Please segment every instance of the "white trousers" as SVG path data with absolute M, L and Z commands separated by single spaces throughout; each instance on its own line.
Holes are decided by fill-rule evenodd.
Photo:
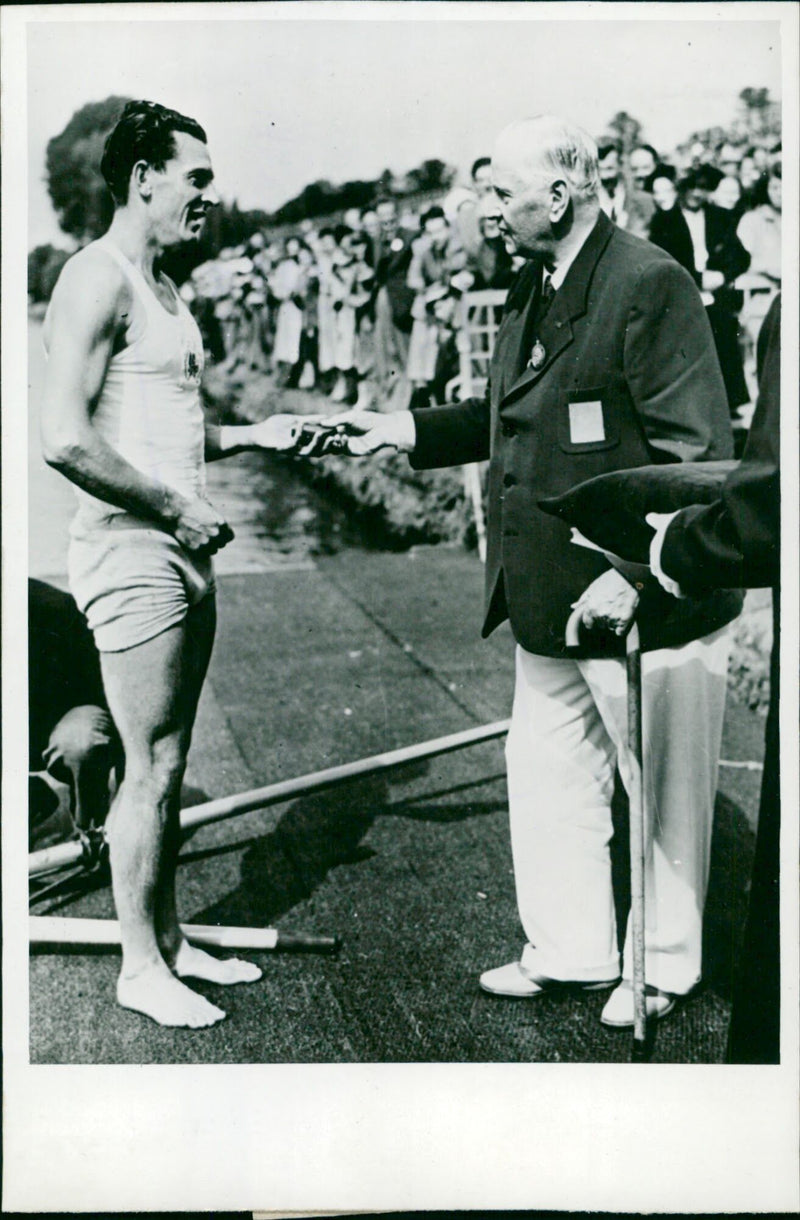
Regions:
M 512 720 L 506 746 L 511 837 L 519 912 L 528 943 L 522 954 L 522 966 L 553 979 L 591 981 L 614 979 L 620 972 L 610 863 L 611 807 L 616 762 L 627 788 L 630 776 L 627 760 L 627 692 L 625 662 L 620 659 L 554 659 L 531 654 L 518 646 Z M 724 709 L 730 637 L 728 627 L 687 645 L 643 654 L 642 662 L 645 810 L 646 982 L 676 994 L 685 994 L 699 981 L 701 970 L 702 915 L 707 885 L 712 822 Z M 623 978 L 632 978 L 630 925 L 624 945 Z

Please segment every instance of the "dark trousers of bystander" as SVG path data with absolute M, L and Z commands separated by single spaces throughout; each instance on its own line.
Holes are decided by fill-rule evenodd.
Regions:
M 780 850 L 779 675 L 779 592 L 773 589 L 773 642 L 770 677 L 771 685 L 755 855 L 743 949 L 734 985 L 727 1062 L 745 1064 L 776 1064 L 780 1062 Z

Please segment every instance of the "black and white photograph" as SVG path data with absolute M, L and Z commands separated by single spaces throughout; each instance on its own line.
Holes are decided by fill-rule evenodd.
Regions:
M 763 4 L 428 3 L 3 6 L 4 967 L 5 1207 L 21 1209 L 554 1207 L 670 1211 L 792 1210 L 797 1204 L 797 5 Z M 74 1132 L 74 1152 L 35 1175 L 46 1142 Z M 626 1179 L 622 1135 L 642 1155 Z

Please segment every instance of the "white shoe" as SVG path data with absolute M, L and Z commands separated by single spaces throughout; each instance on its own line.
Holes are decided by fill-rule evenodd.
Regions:
M 297 385 L 297 389 L 306 390 L 313 389 L 316 383 L 314 368 L 310 361 L 306 361 L 301 372 Z
M 359 409 L 363 409 L 368 410 L 373 408 L 374 404 L 374 395 L 371 387 L 367 385 L 364 381 L 360 381 L 358 388 L 358 397 L 355 406 Z
M 613 992 L 603 1009 L 600 1019 L 604 1025 L 615 1028 L 631 1028 L 634 1024 L 634 1000 L 632 983 L 625 979 Z M 676 996 L 647 984 L 645 998 L 647 1019 L 662 1019 L 674 1010 L 676 1002 Z
M 538 996 L 547 991 L 569 988 L 589 991 L 600 990 L 613 986 L 617 982 L 617 978 L 603 981 L 568 981 L 552 979 L 545 976 L 535 975 L 525 971 L 517 960 L 506 965 L 484 972 L 479 979 L 480 987 L 491 994 L 522 998 L 530 998 Z
M 343 374 L 339 373 L 336 382 L 330 394 L 331 401 L 338 402 L 343 402 L 347 394 L 347 384 Z

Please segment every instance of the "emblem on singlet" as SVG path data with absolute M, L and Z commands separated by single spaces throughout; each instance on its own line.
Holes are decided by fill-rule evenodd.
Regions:
M 191 350 L 186 353 L 184 365 L 184 379 L 191 382 L 199 381 L 200 373 L 200 367 L 196 352 Z
M 181 383 L 184 388 L 196 388 L 200 386 L 204 363 L 202 355 L 202 349 L 198 350 L 196 339 L 193 333 L 186 327 L 183 334 L 182 353 L 182 370 Z

